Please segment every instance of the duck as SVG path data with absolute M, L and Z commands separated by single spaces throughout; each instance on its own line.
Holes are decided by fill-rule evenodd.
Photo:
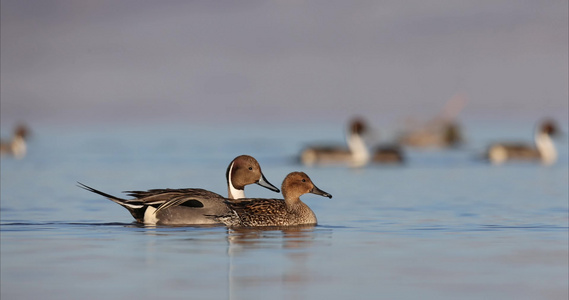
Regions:
M 368 130 L 366 123 L 361 118 L 355 118 L 350 121 L 346 140 L 348 148 L 340 146 L 310 146 L 301 151 L 300 159 L 303 164 L 308 166 L 336 164 L 341 163 L 347 163 L 355 167 L 366 165 L 369 160 L 370 155 L 362 135 Z
M 457 94 L 449 99 L 437 116 L 426 122 L 418 122 L 409 120 L 405 130 L 399 134 L 398 143 L 407 147 L 420 148 L 436 148 L 440 149 L 449 148 L 457 148 L 464 144 L 465 140 L 461 124 L 458 120 L 458 115 L 464 108 L 468 100 L 466 95 L 462 94 Z
M 507 161 L 531 161 L 540 162 L 545 165 L 551 165 L 555 163 L 557 159 L 557 151 L 553 139 L 555 136 L 559 135 L 559 130 L 556 122 L 550 119 L 542 121 L 535 131 L 534 138 L 534 144 L 532 145 L 521 143 L 495 143 L 488 146 L 486 153 L 486 158 L 493 164 L 498 165 L 506 162 Z
M 301 163 L 307 166 L 338 164 L 347 164 L 353 167 L 362 167 L 372 162 L 378 163 L 395 162 L 401 163 L 404 159 L 401 148 L 394 146 L 379 146 L 373 151 L 369 150 L 363 136 L 371 130 L 363 118 L 355 117 L 349 123 L 348 132 L 346 138 L 347 148 L 340 146 L 311 146 L 306 148 L 301 152 L 300 157 Z
M 226 177 L 228 188 L 228 197 L 226 198 L 216 193 L 201 188 L 163 189 L 153 189 L 145 191 L 129 191 L 123 192 L 135 199 L 123 199 L 103 192 L 78 182 L 79 187 L 105 197 L 127 209 L 138 223 L 149 225 L 204 225 L 221 224 L 214 219 L 206 216 L 213 214 L 225 214 L 231 212 L 225 202 L 234 199 L 245 198 L 244 189 L 246 185 L 257 184 L 275 192 L 281 192 L 278 188 L 271 184 L 265 177 L 257 160 L 250 155 L 240 155 L 231 161 L 226 171 Z
M 277 227 L 307 225 L 317 225 L 317 220 L 316 215 L 305 203 L 300 200 L 300 196 L 310 193 L 325 197 L 332 198 L 332 195 L 316 187 L 308 175 L 303 172 L 292 172 L 287 175 L 282 184 L 282 192 L 284 199 L 272 199 L 250 198 L 237 199 L 230 201 L 225 201 L 231 211 L 231 214 L 218 215 L 212 216 L 230 228 L 251 227 Z
M 398 142 L 406 146 L 417 148 L 457 148 L 462 144 L 464 140 L 461 127 L 457 121 L 443 120 L 438 120 L 421 127 L 417 128 L 404 133 L 399 136 Z
M 20 159 L 24 158 L 27 152 L 27 147 L 26 140 L 29 135 L 29 129 L 24 125 L 19 125 L 14 129 L 13 138 L 9 141 L 0 141 L 0 152 L 1 156 L 8 155 L 15 157 L 13 158 Z

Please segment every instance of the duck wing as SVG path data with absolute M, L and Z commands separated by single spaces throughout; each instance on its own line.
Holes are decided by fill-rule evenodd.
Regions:
M 145 205 L 150 206 L 158 206 L 157 211 L 156 212 L 170 207 L 182 205 L 192 207 L 202 207 L 204 206 L 203 202 L 209 200 L 218 200 L 221 202 L 227 199 L 216 193 L 207 190 L 194 188 L 187 188 L 185 189 L 154 189 L 146 191 L 126 191 L 127 195 L 137 198 L 128 201 L 133 203 L 140 202 Z

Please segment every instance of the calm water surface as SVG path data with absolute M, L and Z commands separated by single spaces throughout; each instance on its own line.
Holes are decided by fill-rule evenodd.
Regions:
M 294 157 L 311 139 L 342 142 L 342 126 L 314 125 L 265 127 L 241 125 L 236 127 L 180 126 L 104 128 L 57 128 L 37 129 L 29 147 L 29 155 L 21 161 L 2 158 L 1 170 L 1 299 L 12 299 L 310 299 L 568 299 L 569 212 L 567 139 L 559 143 L 560 161 L 551 167 L 529 164 L 516 164 L 494 167 L 475 159 L 488 141 L 505 137 L 526 140 L 531 138 L 532 124 L 466 124 L 469 143 L 463 149 L 447 151 L 410 151 L 408 164 L 400 167 L 369 167 L 359 171 L 342 167 L 307 168 L 295 163 Z M 225 169 L 234 156 L 247 153 L 258 159 L 268 180 L 278 186 L 289 171 L 299 170 L 307 172 L 317 186 L 333 195 L 332 199 L 307 194 L 302 198 L 317 214 L 320 223 L 317 227 L 234 231 L 221 227 L 145 227 L 134 224 L 130 215 L 124 208 L 75 186 L 77 180 L 117 196 L 121 191 L 155 188 L 201 187 L 225 194 Z M 258 186 L 246 188 L 247 196 L 274 197 L 278 195 Z

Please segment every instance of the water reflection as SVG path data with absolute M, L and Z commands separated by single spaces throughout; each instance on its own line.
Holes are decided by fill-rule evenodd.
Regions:
M 312 225 L 297 225 L 299 226 L 278 227 L 246 228 L 232 229 L 228 229 L 228 239 L 229 245 L 228 254 L 233 255 L 245 249 L 266 248 L 274 248 L 274 247 L 287 249 L 296 248 L 305 248 L 311 246 L 315 238 L 315 230 L 316 226 Z
M 226 295 L 230 299 L 250 298 L 252 291 L 285 287 L 287 298 L 299 298 L 305 289 L 302 289 L 316 283 L 322 283 L 323 279 L 315 272 L 311 263 L 315 260 L 319 249 L 330 247 L 333 229 L 327 227 L 310 225 L 297 226 L 229 229 L 218 226 L 173 227 L 133 225 L 129 229 L 139 231 L 148 238 L 144 239 L 145 251 L 137 253 L 147 266 L 170 265 L 169 269 L 176 278 L 176 283 L 169 282 L 171 288 L 183 288 L 189 286 L 209 285 L 207 278 L 220 278 L 221 273 L 225 273 L 226 283 L 216 281 L 215 288 Z M 185 274 L 189 270 L 200 273 L 201 280 L 191 276 L 188 278 L 178 278 L 176 269 Z M 174 258 L 185 260 L 184 264 L 172 266 L 169 261 Z M 220 243 L 226 243 L 225 254 L 226 259 L 221 259 Z M 201 259 L 194 260 L 197 256 Z
M 300 226 L 255 228 L 247 229 L 228 229 L 227 233 L 229 262 L 228 277 L 229 299 L 247 298 L 247 292 L 253 288 L 283 286 L 293 288 L 287 289 L 291 294 L 289 298 L 296 298 L 300 287 L 311 284 L 315 278 L 308 263 L 314 254 L 314 248 L 321 244 L 327 244 L 326 240 L 331 234 L 331 230 L 317 227 L 313 225 L 304 225 Z

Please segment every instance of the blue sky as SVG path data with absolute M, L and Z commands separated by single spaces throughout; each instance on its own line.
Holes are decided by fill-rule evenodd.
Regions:
M 1 0 L 1 120 L 3 127 L 22 120 L 34 123 L 68 123 L 182 121 L 205 123 L 225 120 L 310 122 L 335 118 L 344 120 L 355 114 L 389 122 L 410 116 L 429 119 L 456 93 L 468 98 L 462 117 L 539 119 L 549 115 L 568 120 L 568 4 L 566 0 L 554 1 L 285 1 L 98 1 L 35 1 Z

